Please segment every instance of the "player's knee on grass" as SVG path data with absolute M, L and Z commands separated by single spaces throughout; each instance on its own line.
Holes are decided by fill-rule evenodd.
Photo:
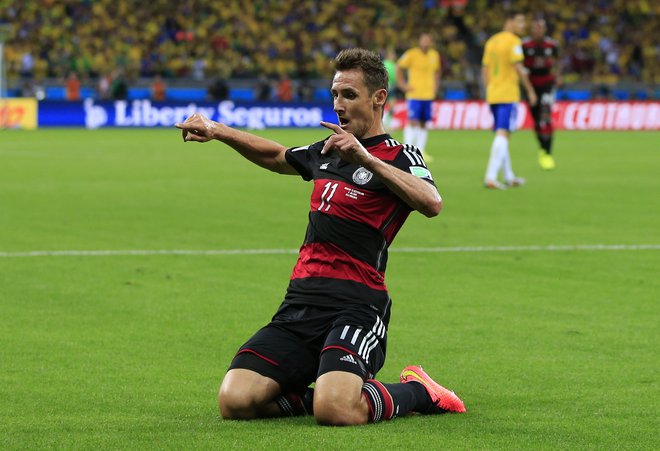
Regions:
M 258 417 L 259 406 L 264 402 L 256 396 L 254 392 L 251 392 L 240 387 L 234 387 L 230 384 L 225 385 L 224 382 L 219 391 L 218 403 L 221 417 L 225 419 L 253 419 Z
M 354 374 L 345 372 L 331 372 L 320 376 L 316 383 L 314 394 L 314 416 L 318 424 L 327 425 L 342 426 L 366 424 L 368 420 L 368 407 L 362 395 L 363 379 Z
M 321 425 L 338 426 L 346 426 L 367 424 L 368 420 L 367 412 L 361 409 L 360 403 L 350 400 L 339 398 L 315 397 L 314 404 L 314 416 L 317 423 Z
M 280 390 L 279 385 L 273 380 L 262 376 L 252 371 L 241 369 L 233 369 L 228 372 L 220 387 L 218 398 L 218 403 L 221 416 L 225 419 L 251 419 L 259 417 L 260 409 L 278 395 Z
M 221 388 L 218 399 L 218 403 L 221 417 L 225 419 L 249 419 L 256 418 L 256 412 L 257 412 L 255 400 L 250 397 L 249 394 L 231 391 L 231 389 L 225 389 Z

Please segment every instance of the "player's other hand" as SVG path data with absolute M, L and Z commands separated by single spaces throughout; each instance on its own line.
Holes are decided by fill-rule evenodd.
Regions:
M 529 93 L 528 91 L 528 101 L 530 106 L 534 106 L 537 104 L 538 100 L 536 93 L 534 91 L 530 91 Z
M 342 160 L 362 165 L 365 160 L 371 158 L 368 152 L 354 135 L 342 129 L 339 125 L 323 121 L 320 121 L 321 125 L 335 132 L 335 134 L 331 135 L 325 143 L 321 153 L 323 155 L 330 153 L 332 151 L 336 151 Z
M 174 126 L 182 130 L 182 135 L 184 142 L 190 141 L 205 142 L 214 139 L 217 129 L 218 123 L 209 119 L 199 113 L 195 113 L 189 117 L 182 123 L 176 123 Z

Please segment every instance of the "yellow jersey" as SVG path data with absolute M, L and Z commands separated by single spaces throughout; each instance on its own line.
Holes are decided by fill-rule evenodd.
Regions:
M 425 53 L 419 47 L 415 47 L 408 50 L 402 55 L 398 61 L 398 65 L 403 69 L 407 71 L 407 82 L 411 89 L 406 94 L 406 99 L 421 100 L 434 100 L 437 88 L 436 83 L 436 74 L 441 68 L 440 55 L 436 50 L 430 49 Z
M 519 77 L 514 65 L 524 59 L 521 39 L 512 32 L 503 31 L 494 35 L 486 41 L 482 64 L 488 68 L 488 81 L 486 91 L 486 101 L 491 104 L 502 103 L 515 103 L 520 101 Z

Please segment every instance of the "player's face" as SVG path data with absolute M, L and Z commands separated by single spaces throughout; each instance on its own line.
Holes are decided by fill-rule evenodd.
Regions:
M 513 21 L 513 32 L 518 35 L 520 36 L 524 35 L 526 27 L 526 20 L 524 15 L 520 14 L 518 14 L 512 19 Z
M 424 51 L 425 51 L 429 50 L 432 46 L 433 45 L 433 41 L 431 35 L 425 33 L 420 36 L 419 43 L 420 48 Z
M 545 21 L 541 20 L 536 20 L 532 22 L 531 27 L 531 34 L 534 39 L 540 39 L 544 37 L 546 32 L 546 28 Z
M 333 108 L 337 115 L 340 127 L 360 139 L 375 135 L 381 129 L 380 122 L 380 109 L 375 108 L 384 103 L 386 96 L 386 91 L 382 89 L 370 94 L 364 80 L 364 75 L 362 69 L 353 69 L 342 71 L 337 71 L 334 76 L 331 91 L 333 98 Z

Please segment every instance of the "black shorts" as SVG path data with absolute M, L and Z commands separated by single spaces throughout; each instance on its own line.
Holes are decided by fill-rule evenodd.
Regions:
M 230 369 L 242 368 L 251 370 L 277 381 L 284 391 L 299 391 L 307 387 L 321 375 L 331 371 L 345 371 L 356 374 L 364 379 L 373 378 L 384 364 L 386 352 L 387 329 L 390 315 L 389 303 L 383 316 L 367 305 L 350 305 L 342 309 L 292 304 L 282 304 L 270 323 L 261 329 L 241 347 L 230 365 Z

